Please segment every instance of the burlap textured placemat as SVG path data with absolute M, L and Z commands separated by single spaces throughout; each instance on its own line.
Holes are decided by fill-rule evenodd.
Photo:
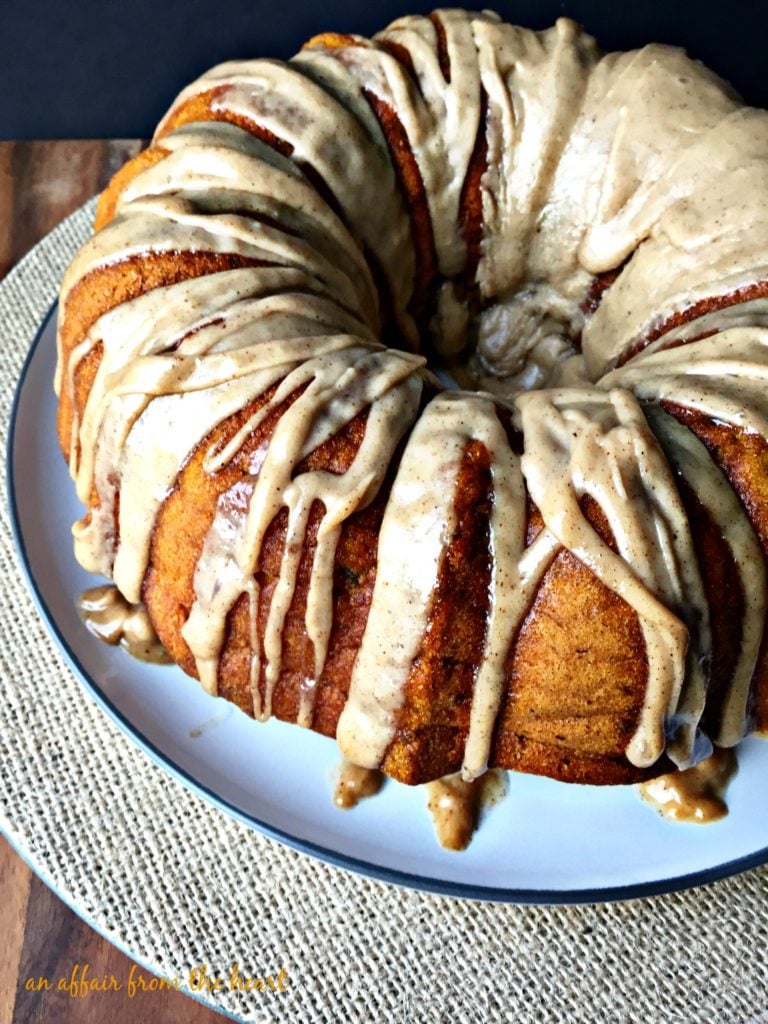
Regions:
M 25 587 L 11 542 L 4 467 L 0 532 L 0 659 L 3 828 L 31 864 L 80 912 L 137 959 L 167 978 L 187 979 L 190 969 L 206 963 L 211 973 L 227 976 L 236 961 L 245 976 L 275 975 L 284 967 L 285 992 L 223 991 L 206 996 L 211 1005 L 251 1021 L 334 1022 L 386 1021 L 452 1024 L 476 1022 L 620 1022 L 624 1024 L 757 1024 L 768 1020 L 768 868 L 694 891 L 623 904 L 551 908 L 483 905 L 405 891 L 330 868 L 257 835 L 185 790 L 122 735 L 78 684 L 43 627 Z M 0 285 L 0 431 L 4 451 L 15 381 L 35 330 L 56 295 L 58 281 L 74 250 L 89 233 L 91 203 L 45 238 Z

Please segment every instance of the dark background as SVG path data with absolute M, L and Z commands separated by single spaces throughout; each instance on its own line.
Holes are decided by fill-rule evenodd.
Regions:
M 427 12 L 439 4 L 413 0 L 328 0 L 323 4 L 303 0 L 173 0 L 0 0 L 0 139 L 148 137 L 180 88 L 213 64 L 226 59 L 257 56 L 290 57 L 307 37 L 327 29 L 371 34 L 399 14 Z M 768 0 L 760 2 L 632 2 L 628 0 L 479 0 L 477 7 L 494 7 L 510 22 L 544 28 L 563 13 L 581 22 L 608 49 L 629 49 L 653 40 L 680 45 L 732 82 L 748 103 L 768 107 Z

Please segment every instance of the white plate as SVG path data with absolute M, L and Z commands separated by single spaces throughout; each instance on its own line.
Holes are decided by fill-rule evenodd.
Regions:
M 212 698 L 177 668 L 146 665 L 94 639 L 82 626 L 75 605 L 76 595 L 95 581 L 74 562 L 69 526 L 82 513 L 55 438 L 56 403 L 52 388 L 55 359 L 55 306 L 39 329 L 23 371 L 12 416 L 8 460 L 11 513 L 21 559 L 43 618 L 83 683 L 120 727 L 152 757 L 214 804 L 267 835 L 324 860 L 381 879 L 431 891 L 490 900 L 546 903 L 608 900 L 669 891 L 721 878 L 768 860 L 768 743 L 749 739 L 740 750 L 740 771 L 729 791 L 730 815 L 707 827 L 666 823 L 637 797 L 634 788 L 570 786 L 542 778 L 510 774 L 508 796 L 488 810 L 468 850 L 457 854 L 439 848 L 421 790 L 389 781 L 379 795 L 344 813 L 331 803 L 332 776 L 340 758 L 333 741 L 279 721 L 259 725 L 222 699 Z

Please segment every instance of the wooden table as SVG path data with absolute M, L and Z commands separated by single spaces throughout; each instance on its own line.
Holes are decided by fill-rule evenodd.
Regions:
M 179 991 L 139 992 L 129 999 L 126 986 L 133 962 L 88 926 L 30 871 L 6 840 L 0 837 L 0 933 L 4 952 L 0 958 L 0 1024 L 76 1024 L 145 1024 L 210 1024 L 227 1020 Z M 0 279 L 45 234 L 102 187 L 118 167 L 143 146 L 140 140 L 0 143 Z M 76 964 L 87 965 L 90 977 L 113 977 L 124 986 L 120 992 L 91 993 L 85 998 L 74 998 L 65 991 L 26 991 L 25 984 L 29 978 L 69 979 Z M 140 968 L 142 976 L 149 980 L 152 974 Z

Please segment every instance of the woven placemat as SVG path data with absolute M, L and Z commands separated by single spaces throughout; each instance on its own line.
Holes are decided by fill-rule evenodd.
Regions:
M 2 827 L 19 850 L 61 896 L 112 940 L 159 975 L 187 982 L 191 970 L 202 965 L 227 980 L 236 961 L 244 977 L 283 973 L 283 992 L 223 990 L 203 996 L 213 1006 L 247 1021 L 454 1024 L 477 1022 L 620 1022 L 624 1024 L 757 1024 L 768 1020 L 768 868 L 693 891 L 616 905 L 538 908 L 479 904 L 402 890 L 328 867 L 252 832 L 183 788 L 130 742 L 98 708 L 76 680 L 44 628 L 25 587 L 12 544 L 3 467 L 0 533 L 0 638 Z M 89 231 L 93 204 L 86 205 L 45 238 L 0 285 L 0 433 L 5 451 L 9 414 L 20 367 L 40 321 L 54 299 L 62 271 Z

